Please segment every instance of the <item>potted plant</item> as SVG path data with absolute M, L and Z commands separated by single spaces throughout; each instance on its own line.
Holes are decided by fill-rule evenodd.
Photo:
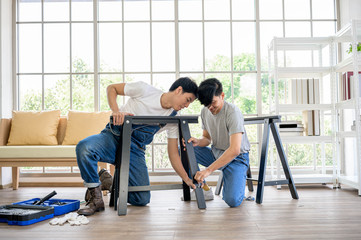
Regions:
M 360 62 L 361 60 L 361 45 L 360 41 L 357 45 L 357 57 Z M 349 47 L 349 48 L 346 52 L 349 54 L 351 54 L 353 49 L 352 50 L 352 45 L 350 42 Z

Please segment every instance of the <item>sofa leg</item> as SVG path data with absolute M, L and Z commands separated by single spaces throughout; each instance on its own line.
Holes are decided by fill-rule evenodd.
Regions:
M 108 170 L 108 163 L 100 162 L 98 162 L 98 171 L 104 168 L 104 169 Z
M 17 190 L 19 186 L 19 167 L 12 167 L 12 180 L 13 190 Z
M 115 165 L 111 164 L 110 167 L 110 173 L 113 177 L 114 176 L 115 170 Z

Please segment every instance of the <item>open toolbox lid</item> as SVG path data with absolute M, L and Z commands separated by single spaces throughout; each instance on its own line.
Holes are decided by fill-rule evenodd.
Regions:
M 54 217 L 54 208 L 49 206 L 19 205 L 4 205 L 0 207 L 0 222 L 6 222 L 10 225 L 28 225 L 48 219 Z

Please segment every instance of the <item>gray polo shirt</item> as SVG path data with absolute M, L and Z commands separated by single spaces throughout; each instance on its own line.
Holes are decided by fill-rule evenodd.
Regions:
M 204 129 L 210 134 L 212 141 L 212 151 L 217 160 L 230 145 L 230 136 L 233 134 L 243 132 L 241 146 L 240 150 L 242 154 L 250 151 L 250 145 L 244 125 L 244 119 L 243 115 L 237 106 L 228 102 L 224 101 L 224 105 L 221 110 L 218 114 L 214 115 L 205 107 L 201 110 L 202 128 Z

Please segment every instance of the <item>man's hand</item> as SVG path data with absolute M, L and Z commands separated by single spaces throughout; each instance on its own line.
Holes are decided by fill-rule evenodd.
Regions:
M 193 143 L 193 147 L 198 146 L 199 144 L 199 139 L 198 139 L 191 137 L 188 141 L 188 143 L 192 142 Z M 182 138 L 182 142 L 184 151 L 186 151 L 186 144 L 184 138 Z
M 132 116 L 134 116 L 134 114 L 125 112 L 114 112 L 112 113 L 113 119 L 113 125 L 122 125 L 124 121 L 124 117 L 127 115 Z
M 197 172 L 194 178 L 198 183 L 203 183 L 205 179 L 206 178 L 213 172 L 207 168 L 207 169 L 201 171 L 197 171 Z
M 183 180 L 187 185 L 193 189 L 196 189 L 196 187 L 192 180 L 189 178 L 185 179 L 187 180 Z
M 191 143 L 192 142 L 193 147 L 198 146 L 200 141 L 199 139 L 192 137 L 188 140 L 188 143 Z

